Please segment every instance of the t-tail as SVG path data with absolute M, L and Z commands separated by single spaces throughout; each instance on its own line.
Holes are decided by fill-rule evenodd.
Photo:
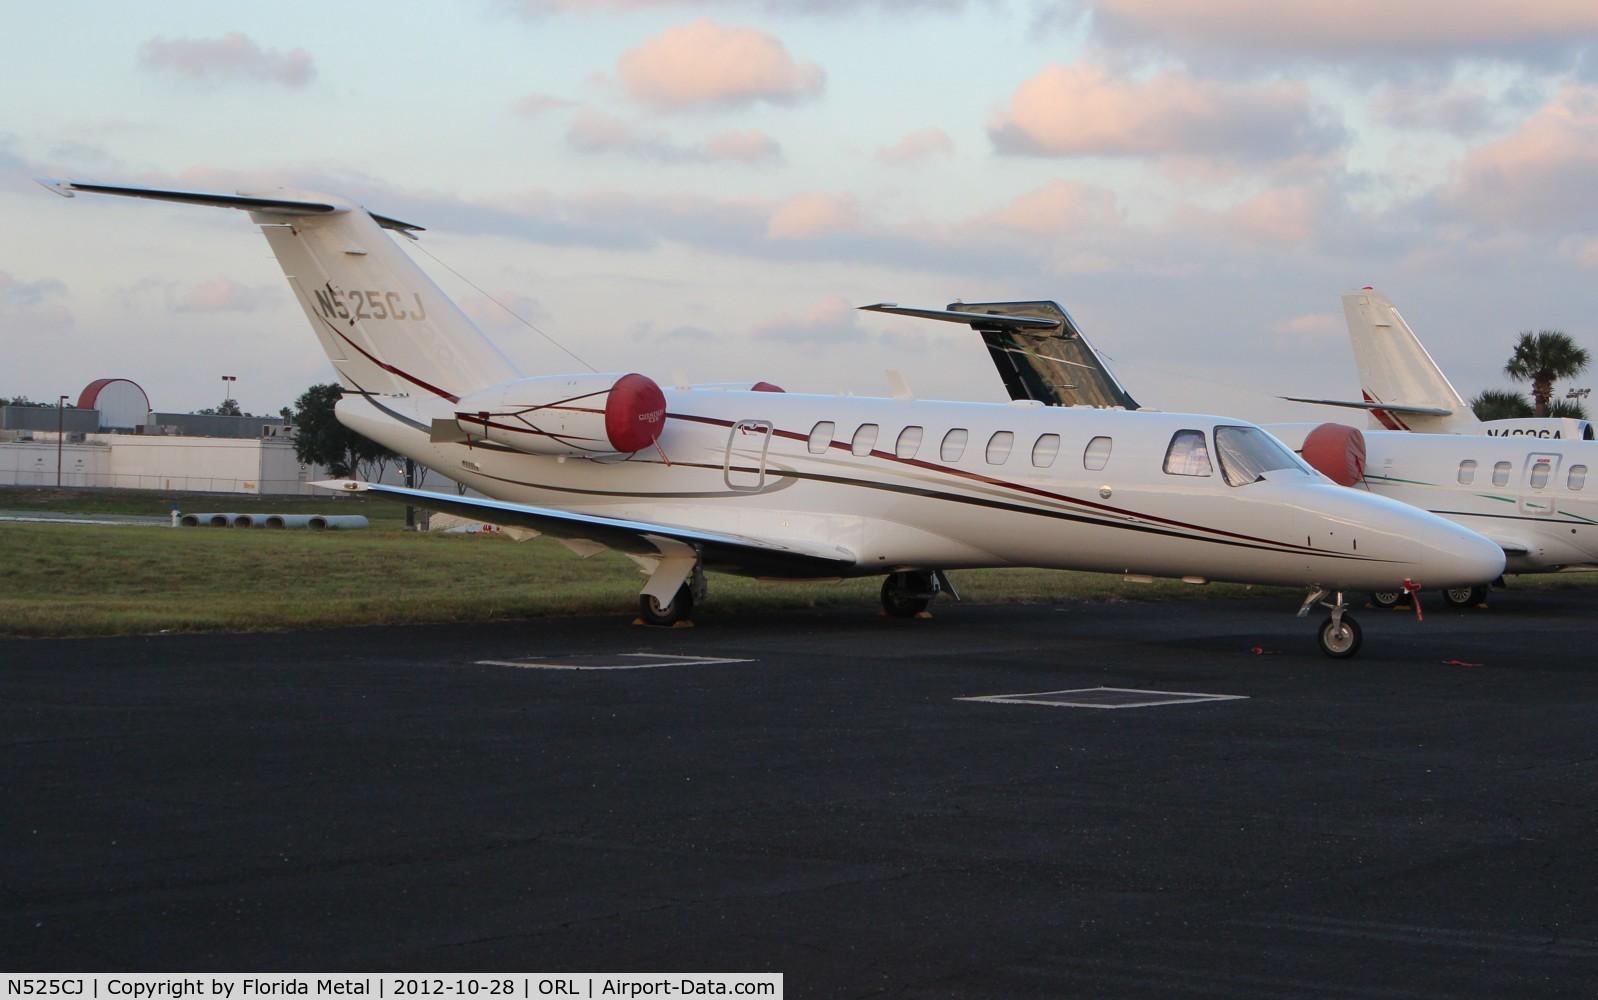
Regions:
M 1342 301 L 1364 402 L 1371 405 L 1372 424 L 1394 430 L 1408 430 L 1425 433 L 1478 433 L 1476 416 L 1384 293 L 1367 288 L 1342 294 Z
M 943 309 L 910 308 L 887 302 L 859 307 L 863 310 L 967 324 L 984 339 L 995 368 L 1013 400 L 1037 400 L 1053 406 L 1087 406 L 1136 410 L 1139 406 L 1063 308 L 1051 300 L 971 303 L 952 302 Z
M 269 193 L 228 195 L 109 186 L 58 181 L 40 181 L 68 198 L 78 191 L 244 210 L 258 224 L 345 389 L 365 395 L 430 395 L 452 403 L 471 392 L 518 379 L 517 368 L 382 229 L 410 236 L 422 228 L 375 214 L 336 196 L 278 189 Z
M 1479 420 L 1386 295 L 1368 287 L 1341 295 L 1363 399 L 1357 402 L 1284 396 L 1293 400 L 1366 409 L 1373 428 L 1423 433 L 1579 439 L 1594 439 L 1594 427 L 1583 418 L 1533 417 Z

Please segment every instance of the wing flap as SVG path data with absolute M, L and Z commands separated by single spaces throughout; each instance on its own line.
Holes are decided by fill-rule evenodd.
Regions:
M 562 541 L 577 540 L 598 544 L 626 554 L 656 557 L 679 555 L 678 544 L 690 546 L 699 553 L 706 568 L 758 576 L 811 578 L 842 575 L 856 565 L 855 555 L 839 547 L 830 548 L 807 541 L 756 538 L 681 526 L 560 510 L 386 485 L 345 480 L 316 482 L 311 485 L 336 491 L 368 493 L 431 510 L 502 526 L 529 529 Z

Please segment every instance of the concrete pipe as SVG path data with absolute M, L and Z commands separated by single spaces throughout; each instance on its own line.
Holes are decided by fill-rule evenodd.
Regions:
M 369 523 L 366 517 L 362 515 L 314 515 L 309 518 L 307 526 L 312 530 L 346 530 L 366 528 Z
M 311 520 L 312 515 L 294 514 L 271 514 L 265 516 L 262 526 L 269 529 L 306 528 Z

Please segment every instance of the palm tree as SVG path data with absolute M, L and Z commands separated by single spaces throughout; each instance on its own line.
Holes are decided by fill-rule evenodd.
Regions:
M 1511 358 L 1505 367 L 1505 373 L 1515 382 L 1530 382 L 1535 417 L 1547 417 L 1555 380 L 1573 377 L 1586 369 L 1589 362 L 1589 351 L 1576 345 L 1568 335 L 1560 331 L 1542 330 L 1534 334 L 1528 331 L 1520 334 Z
M 1531 417 L 1533 413 L 1533 407 L 1523 394 L 1508 389 L 1486 389 L 1470 400 L 1469 404 L 1477 419 L 1483 421 Z

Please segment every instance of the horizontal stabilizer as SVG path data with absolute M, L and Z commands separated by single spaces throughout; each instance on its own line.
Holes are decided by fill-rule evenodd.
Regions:
M 762 539 L 679 526 L 561 510 L 379 484 L 345 480 L 316 482 L 310 485 L 339 492 L 368 493 L 415 506 L 505 527 L 527 528 L 557 539 L 584 539 L 627 554 L 654 557 L 675 554 L 673 543 L 687 544 L 701 554 L 705 568 L 756 576 L 783 577 L 836 577 L 856 566 L 855 556 L 839 547 L 825 547 L 809 542 Z
M 1043 330 L 1059 328 L 1060 324 L 1058 320 L 1045 317 L 986 313 L 977 313 L 946 310 L 902 307 L 892 302 L 857 307 L 862 310 L 966 324 L 975 328 Z
M 1364 401 L 1351 401 L 1285 396 L 1278 396 L 1283 400 L 1370 410 L 1382 410 L 1399 413 L 1433 416 L 1451 416 L 1454 410 L 1434 407 L 1410 406 Z
M 982 337 L 997 371 L 1012 400 L 1037 400 L 1049 405 L 1140 408 L 1064 310 L 1054 301 L 1035 300 L 975 303 L 955 302 L 942 309 L 902 307 L 891 302 L 859 307 L 867 311 L 965 324 Z
M 280 198 L 177 191 L 133 187 L 100 185 L 38 178 L 38 183 L 68 199 L 80 192 L 122 196 L 195 205 L 230 208 L 271 215 L 298 216 L 331 214 L 346 210 L 342 206 L 325 202 L 287 197 Z M 425 231 L 422 227 L 369 213 L 381 227 L 405 233 Z

